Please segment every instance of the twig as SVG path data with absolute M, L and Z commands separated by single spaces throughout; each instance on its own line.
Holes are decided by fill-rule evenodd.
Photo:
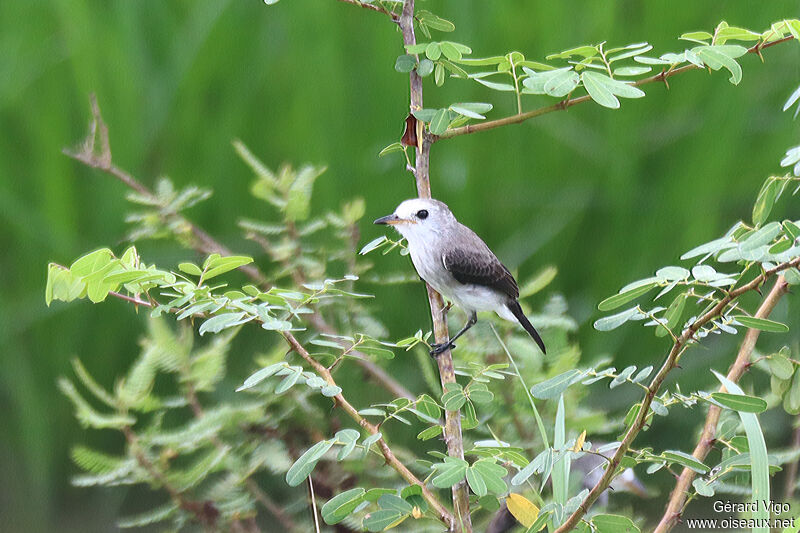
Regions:
M 425 132 L 422 121 L 415 121 L 417 132 L 417 142 L 414 174 L 419 198 L 431 198 L 429 167 L 431 137 Z M 452 486 L 452 491 L 455 519 L 449 523 L 450 531 L 472 532 L 472 527 L 469 504 L 469 492 L 465 479 Z M 446 411 L 445 417 L 444 436 L 449 456 L 464 459 L 464 450 L 460 415 L 460 411 Z M 437 343 L 447 342 L 449 336 L 443 299 L 430 285 L 426 284 L 433 325 L 434 338 Z M 403 36 L 404 45 L 411 46 L 416 44 L 413 22 L 415 0 L 405 0 L 399 23 Z M 456 382 L 451 351 L 447 349 L 436 357 L 443 389 L 447 384 Z M 410 113 L 423 108 L 423 93 L 422 80 L 414 68 L 409 74 L 410 92 Z
M 680 357 L 701 327 L 710 321 L 718 317 L 730 303 L 744 293 L 758 289 L 767 279 L 784 270 L 800 264 L 800 258 L 784 263 L 765 271 L 750 282 L 730 292 L 711 309 L 686 328 L 673 345 L 662 367 L 650 383 L 642 401 L 639 411 L 634 421 L 628 429 L 619 447 L 609 463 L 602 477 L 592 489 L 580 505 L 556 531 L 556 533 L 566 533 L 574 528 L 600 495 L 606 490 L 613 480 L 617 472 L 617 468 L 636 437 L 643 428 L 648 417 L 651 404 L 670 371 L 676 367 Z
M 684 468 L 676 483 L 665 511 L 654 533 L 665 533 L 671 529 L 680 517 L 687 499 L 687 493 L 696 475 L 694 471 L 688 468 Z M 744 338 L 735 360 L 731 366 L 726 378 L 736 384 L 750 365 L 750 359 L 761 330 L 749 329 Z M 702 462 L 715 444 L 716 428 L 722 411 L 719 407 L 712 405 L 709 409 L 706 417 L 702 433 L 693 454 L 698 461 Z M 777 278 L 772 288 L 761 304 L 754 316 L 758 318 L 767 318 L 770 314 L 781 297 L 788 292 L 788 285 L 782 275 Z M 726 388 L 722 385 L 718 391 L 726 393 Z
M 439 519 L 446 524 L 450 524 L 454 521 L 451 513 L 441 504 L 433 493 L 401 462 L 397 458 L 382 436 L 377 442 L 381 452 L 385 459 L 387 464 L 400 474 L 409 484 L 420 486 L 424 498 L 435 511 Z M 327 368 L 312 357 L 290 332 L 284 332 L 284 336 L 294 351 L 298 353 L 325 381 L 331 385 L 337 385 Z M 336 405 L 347 413 L 351 418 L 372 435 L 379 434 L 378 428 L 360 415 L 356 409 L 340 393 L 334 397 Z
M 399 18 L 397 14 L 371 2 L 369 3 L 365 2 L 361 2 L 357 0 L 338 0 L 341 2 L 349 4 L 366 9 L 381 13 L 390 17 L 392 21 L 397 22 Z
M 286 532 L 296 531 L 296 526 L 292 520 L 279 505 L 274 502 L 267 494 L 262 491 L 258 485 L 252 478 L 248 476 L 245 481 L 245 486 L 254 498 L 278 520 Z M 198 420 L 202 419 L 205 415 L 205 411 L 197 396 L 194 384 L 189 378 L 190 373 L 188 368 L 183 368 L 183 377 L 185 381 L 185 395 L 194 416 Z M 218 450 L 222 450 L 226 446 L 218 436 L 212 435 L 209 440 Z M 250 530 L 260 532 L 257 524 L 253 524 Z
M 435 141 L 492 129 L 512 124 L 517 124 L 542 115 L 557 111 L 561 111 L 578 104 L 590 101 L 591 97 L 587 95 L 567 99 L 552 105 L 535 109 L 524 113 L 520 113 L 503 118 L 474 124 L 469 124 L 448 130 L 441 135 L 432 139 Z M 630 85 L 637 86 L 655 82 L 662 82 L 666 84 L 669 77 L 691 70 L 700 69 L 696 65 L 691 64 L 673 69 L 663 71 L 658 74 L 638 80 Z M 748 53 L 755 53 L 761 55 L 759 51 L 793 39 L 792 35 L 769 43 L 756 45 L 748 49 Z
M 140 448 L 138 441 L 138 437 L 130 426 L 124 426 L 122 430 L 127 442 L 140 466 L 145 469 L 152 478 L 163 488 L 168 492 L 173 502 L 181 508 L 192 513 L 200 523 L 206 526 L 215 526 L 220 513 L 218 509 L 209 501 L 197 501 L 188 499 L 178 490 L 169 483 L 164 475 L 146 456 Z
M 107 126 L 102 117 L 95 95 L 91 94 L 90 99 L 92 118 L 89 134 L 77 151 L 63 149 L 65 154 L 91 168 L 100 170 L 114 177 L 144 197 L 157 204 L 159 199 L 152 191 L 130 174 L 113 164 Z M 197 251 L 204 254 L 218 253 L 224 256 L 232 255 L 231 251 L 201 228 L 178 213 L 172 212 L 166 213 L 162 212 L 161 216 L 178 222 L 177 227 L 187 227 L 194 238 L 190 246 Z M 388 374 L 362 354 L 363 358 L 355 360 L 360 366 L 387 390 L 396 396 L 414 399 L 414 395 Z M 257 266 L 250 264 L 238 268 L 251 279 L 262 286 L 269 286 L 267 278 Z M 316 312 L 308 317 L 310 323 L 323 333 L 334 333 L 333 328 L 327 324 L 322 316 Z M 128 296 L 119 294 L 113 295 L 142 305 Z M 99 153 L 97 147 L 99 141 Z
M 422 491 L 422 495 L 436 513 L 438 519 L 448 525 L 453 523 L 453 516 L 439 501 L 437 497 L 397 458 L 382 436 L 377 441 L 378 446 L 388 465 L 398 472 L 405 481 L 412 485 L 419 485 Z M 294 336 L 291 332 L 285 331 L 281 333 L 292 349 L 302 357 L 328 384 L 336 386 L 336 382 L 328 369 L 313 358 Z M 336 406 L 343 410 L 358 424 L 372 435 L 380 433 L 378 427 L 368 421 L 339 393 L 333 397 Z M 144 302 L 145 307 L 155 307 L 156 303 Z M 114 297 L 119 293 L 108 293 Z M 171 309 L 170 312 L 177 311 Z

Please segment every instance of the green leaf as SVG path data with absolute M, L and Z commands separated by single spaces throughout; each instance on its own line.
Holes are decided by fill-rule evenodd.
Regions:
M 760 398 L 752 396 L 726 393 L 716 392 L 710 395 L 717 402 L 725 407 L 736 411 L 750 413 L 759 413 L 767 410 L 767 402 Z
M 361 503 L 364 499 L 365 491 L 363 488 L 354 488 L 338 494 L 329 500 L 322 506 L 321 511 L 323 519 L 327 524 L 332 525 L 339 523 L 354 511 Z
M 695 478 L 692 484 L 698 494 L 705 497 L 710 497 L 714 496 L 715 492 L 708 480 L 701 478 Z
M 487 492 L 500 495 L 504 493 L 509 489 L 503 479 L 509 472 L 503 466 L 496 464 L 494 459 L 483 458 L 477 461 L 471 466 L 469 470 L 477 473 L 485 485 Z
M 571 385 L 579 381 L 584 375 L 583 371 L 576 369 L 572 369 L 547 380 L 532 386 L 530 391 L 534 398 L 545 400 L 556 398 Z
M 558 272 L 557 266 L 548 265 L 540 270 L 536 275 L 523 285 L 520 289 L 520 299 L 526 298 L 539 292 L 550 284 L 555 278 Z
M 669 450 L 664 452 L 660 455 L 669 461 L 674 462 L 691 469 L 701 474 L 708 473 L 709 469 L 706 465 L 692 456 L 684 452 L 680 451 Z
M 556 504 L 565 505 L 569 494 L 569 484 L 570 456 L 567 454 L 562 457 L 560 461 L 554 465 L 552 472 L 553 499 Z M 564 398 L 562 393 L 559 398 L 555 420 L 553 449 L 562 449 L 566 443 L 565 414 Z
M 477 82 L 491 89 L 503 92 L 515 92 L 515 88 L 512 84 L 504 83 L 494 82 L 480 78 L 472 78 Z
M 422 431 L 417 435 L 417 439 L 424 441 L 428 440 L 442 434 L 443 430 L 442 426 L 436 425 L 437 426 L 432 426 Z
M 444 393 L 441 399 L 442 403 L 446 411 L 457 411 L 463 406 L 467 399 L 462 389 L 456 389 Z
M 592 326 L 599 331 L 610 331 L 620 326 L 629 320 L 635 319 L 639 319 L 643 316 L 636 306 L 616 314 L 598 319 Z
M 592 516 L 591 523 L 595 529 L 596 533 L 633 533 L 641 531 L 629 518 L 619 515 L 603 514 Z
M 193 263 L 189 262 L 183 262 L 178 265 L 179 270 L 188 274 L 198 276 L 202 274 L 200 267 Z
M 382 157 L 390 153 L 399 152 L 403 151 L 403 145 L 399 142 L 395 142 L 383 148 L 379 153 L 379 157 Z
M 752 217 L 754 225 L 761 225 L 766 221 L 773 207 L 777 198 L 778 192 L 781 186 L 780 182 L 769 177 L 763 185 L 758 195 L 753 208 Z
M 742 73 L 741 67 L 735 59 L 747 53 L 747 48 L 736 45 L 717 45 L 713 46 L 702 46 L 691 49 L 703 62 L 707 66 L 713 70 L 718 70 L 724 67 L 731 73 L 730 82 L 736 85 L 741 81 Z
M 565 59 L 576 56 L 587 58 L 596 56 L 599 52 L 596 46 L 585 45 L 563 51 L 563 52 L 546 56 L 546 60 L 557 59 Z
M 614 70 L 614 76 L 635 76 L 647 73 L 653 69 L 651 67 L 643 66 L 626 66 L 624 67 L 619 67 Z
M 199 333 L 201 336 L 208 332 L 217 333 L 223 330 L 240 324 L 247 321 L 251 320 L 252 317 L 245 318 L 246 314 L 245 312 L 238 312 L 236 313 L 224 313 L 213 317 L 203 322 L 199 329 Z
M 426 46 L 425 50 L 425 54 L 427 58 L 433 61 L 438 60 L 441 56 L 442 52 L 439 43 L 431 42 Z
M 409 514 L 413 511 L 413 506 L 403 499 L 395 494 L 386 493 L 380 496 L 377 502 L 381 509 L 392 510 L 404 514 Z
M 133 528 L 139 528 L 160 522 L 169 518 L 179 509 L 178 505 L 172 503 L 168 503 L 145 512 L 134 515 L 121 518 L 117 521 L 117 527 L 122 529 Z
M 207 269 L 203 277 L 204 281 L 253 262 L 253 258 L 246 256 L 229 256 L 227 257 L 219 257 L 207 263 L 205 267 Z
M 688 270 L 682 267 L 674 266 L 667 266 L 659 269 L 656 273 L 656 277 L 663 280 L 668 281 L 675 281 L 687 279 L 691 273 Z
M 695 32 L 688 32 L 681 35 L 679 39 L 686 40 L 694 41 L 707 40 L 711 40 L 713 37 L 713 35 L 707 32 L 703 31 L 699 31 Z
M 782 323 L 766 319 L 741 315 L 736 315 L 731 318 L 733 318 L 742 325 L 748 328 L 764 331 L 781 333 L 789 331 L 789 327 Z
M 281 362 L 273 364 L 259 370 L 246 379 L 240 387 L 235 390 L 238 392 L 251 388 L 255 386 L 264 380 L 278 372 L 281 368 L 285 368 L 286 364 Z
M 423 24 L 429 27 L 429 28 L 444 32 L 451 32 L 455 30 L 455 25 L 450 21 L 442 18 L 437 15 L 426 10 L 420 10 L 416 12 L 416 18 Z
M 416 58 L 408 54 L 404 54 L 397 57 L 394 68 L 397 72 L 406 73 L 411 72 L 417 64 Z
M 618 374 L 609 384 L 609 388 L 613 389 L 614 388 L 626 382 L 631 375 L 635 372 L 637 368 L 635 365 L 632 365 L 627 367 Z
M 595 102 L 604 107 L 615 109 L 620 107 L 620 103 L 608 86 L 606 81 L 611 79 L 602 74 L 586 70 L 581 76 L 581 80 L 588 93 Z
M 334 440 L 324 440 L 317 443 L 300 456 L 296 462 L 290 467 L 286 474 L 286 481 L 289 486 L 294 487 L 300 484 L 308 477 L 315 467 L 317 462 L 334 444 Z
M 459 49 L 450 42 L 445 41 L 440 43 L 441 53 L 448 59 L 452 61 L 458 61 L 462 59 L 462 55 Z
M 482 497 L 488 493 L 486 485 L 483 479 L 479 473 L 472 467 L 469 467 L 466 472 L 466 478 L 469 485 L 472 490 L 477 496 Z
M 605 299 L 598 304 L 598 310 L 603 311 L 609 311 L 619 307 L 645 294 L 658 285 L 658 281 L 655 281 L 621 292 Z
M 779 379 L 784 380 L 790 379 L 794 371 L 794 366 L 788 357 L 787 357 L 781 353 L 775 353 L 768 357 L 767 363 L 771 373 Z
M 433 468 L 436 473 L 431 481 L 434 486 L 438 488 L 449 488 L 464 479 L 469 465 L 465 460 L 457 458 L 446 457 L 444 463 L 433 464 Z
M 676 327 L 679 323 L 684 310 L 687 298 L 686 293 L 682 293 L 677 295 L 664 314 L 662 322 L 665 322 L 665 326 L 660 324 L 656 327 L 655 334 L 658 338 L 666 335 Z
M 744 427 L 751 456 L 751 501 L 756 503 L 753 518 L 764 520 L 769 519 L 769 510 L 764 506 L 757 503 L 763 501 L 769 501 L 770 497 L 769 474 L 769 463 L 765 441 L 757 416 L 753 413 L 738 411 Z M 720 374 L 712 370 L 716 377 L 730 393 L 742 395 L 744 394 L 740 387 Z M 753 528 L 753 532 L 767 532 L 768 528 Z
M 378 532 L 393 528 L 403 522 L 408 516 L 392 510 L 378 510 L 368 514 L 364 520 L 363 525 L 369 532 Z
M 483 119 L 487 118 L 481 113 L 485 113 L 489 111 L 493 108 L 492 104 L 484 103 L 457 103 L 450 106 L 451 110 L 459 114 L 470 118 L 479 119 Z
M 435 135 L 440 135 L 444 133 L 447 129 L 449 125 L 450 121 L 449 111 L 446 109 L 438 109 L 435 114 L 431 120 L 429 128 L 431 133 Z
M 426 77 L 433 73 L 435 65 L 430 59 L 424 58 L 420 62 L 417 68 L 418 75 L 422 77 Z

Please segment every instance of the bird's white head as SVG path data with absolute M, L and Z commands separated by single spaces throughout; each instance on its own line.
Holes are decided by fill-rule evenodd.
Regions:
M 432 199 L 413 198 L 402 202 L 391 215 L 384 216 L 374 221 L 375 224 L 384 224 L 391 225 L 410 242 L 417 239 L 428 240 L 439 237 L 450 226 L 456 223 L 456 219 L 445 203 Z

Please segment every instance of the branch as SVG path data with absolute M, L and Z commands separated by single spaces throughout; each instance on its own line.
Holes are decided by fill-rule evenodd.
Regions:
M 122 430 L 126 440 L 140 466 L 147 471 L 150 476 L 168 492 L 173 502 L 181 508 L 195 515 L 196 519 L 205 526 L 214 528 L 220 513 L 211 501 L 199 501 L 187 499 L 183 494 L 169 483 L 164 475 L 146 456 L 139 446 L 138 437 L 130 426 L 124 426 Z
M 114 165 L 109 140 L 108 128 L 103 119 L 95 95 L 91 94 L 90 99 L 92 118 L 89 134 L 77 151 L 63 149 L 64 154 L 91 168 L 100 170 L 114 177 L 144 197 L 157 204 L 159 199 L 151 190 L 126 171 Z M 203 254 L 217 253 L 223 256 L 234 255 L 227 247 L 217 241 L 204 230 L 178 213 L 172 212 L 162 212 L 161 217 L 178 222 L 175 226 L 188 228 L 192 236 L 191 248 Z M 411 392 L 362 354 L 356 354 L 364 357 L 356 361 L 363 369 L 387 390 L 397 397 L 415 398 Z M 262 286 L 269 286 L 266 275 L 253 263 L 238 268 L 251 279 Z M 334 330 L 317 311 L 309 316 L 309 320 L 319 331 L 333 334 Z M 131 298 L 123 295 L 115 294 L 113 295 L 127 300 Z M 143 303 L 130 300 L 134 303 Z M 99 142 L 99 154 L 97 148 Z
M 446 524 L 452 524 L 453 516 L 439 501 L 423 482 L 418 479 L 394 454 L 382 436 L 377 443 L 388 465 L 396 471 L 410 484 L 420 486 L 424 498 L 436 512 L 440 520 Z M 328 383 L 335 386 L 336 384 L 329 370 L 323 365 L 314 359 L 290 332 L 284 332 L 284 337 L 293 349 Z M 359 414 L 357 410 L 340 393 L 333 397 L 337 406 L 343 410 L 355 421 L 372 435 L 380 434 L 378 427 L 371 423 Z
M 517 124 L 539 116 L 553 112 L 565 110 L 570 107 L 591 100 L 589 94 L 564 100 L 555 104 L 530 111 L 495 120 L 462 126 L 448 130 L 432 140 L 445 139 L 492 129 L 512 124 Z M 689 64 L 678 68 L 663 71 L 658 74 L 638 80 L 630 85 L 639 86 L 655 82 L 663 82 L 668 86 L 667 80 L 673 76 L 687 71 L 701 68 L 693 64 Z M 793 39 L 792 35 L 775 41 L 763 44 L 758 44 L 748 49 L 748 53 L 754 53 L 760 55 L 761 50 Z
M 341 2 L 349 4 L 366 9 L 381 13 L 390 17 L 392 21 L 397 22 L 399 18 L 397 14 L 393 12 L 388 10 L 381 6 L 373 4 L 374 3 L 361 2 L 357 0 L 338 0 Z
M 687 499 L 687 494 L 696 475 L 694 471 L 688 468 L 684 468 L 676 483 L 663 516 L 654 533 L 665 533 L 671 529 L 680 517 Z M 739 380 L 751 364 L 750 358 L 760 334 L 760 330 L 754 329 L 748 329 L 736 358 L 727 375 L 727 379 L 735 383 Z M 719 407 L 712 405 L 709 409 L 701 436 L 692 455 L 702 463 L 714 444 L 717 424 L 722 410 Z M 781 297 L 788 292 L 788 285 L 783 276 L 779 276 L 772 288 L 761 304 L 754 316 L 758 318 L 767 318 L 770 314 Z M 726 388 L 722 385 L 718 392 L 726 392 Z
M 574 528 L 601 494 L 608 488 L 615 476 L 620 462 L 636 437 L 643 428 L 648 417 L 650 406 L 666 377 L 677 365 L 680 357 L 701 327 L 719 316 L 730 303 L 744 293 L 757 289 L 769 278 L 782 271 L 800 264 L 800 257 L 789 262 L 783 263 L 770 270 L 765 271 L 750 282 L 730 292 L 710 310 L 685 329 L 673 346 L 661 368 L 649 385 L 635 420 L 628 429 L 619 447 L 609 463 L 602 477 L 592 489 L 580 505 L 554 533 L 566 533 Z
M 432 142 L 430 135 L 425 132 L 423 122 L 415 120 L 417 142 L 414 174 L 416 179 L 417 192 L 420 198 L 431 198 L 430 175 L 430 149 Z M 455 519 L 449 523 L 450 531 L 472 532 L 472 527 L 469 503 L 469 492 L 465 479 L 452 486 L 452 491 Z M 464 450 L 460 414 L 459 410 L 445 412 L 444 436 L 449 457 L 464 458 Z M 437 343 L 448 342 L 449 336 L 443 299 L 427 282 L 426 286 L 433 325 L 434 338 Z M 414 0 L 405 0 L 399 23 L 403 36 L 404 45 L 408 46 L 417 44 L 414 29 Z M 415 68 L 409 73 L 410 93 L 410 113 L 423 108 L 423 91 L 422 80 Z M 437 360 L 442 386 L 456 381 L 451 351 L 447 350 L 437 356 Z
M 453 524 L 453 517 L 421 480 L 420 480 L 397 458 L 382 436 L 377 443 L 388 465 L 400 474 L 402 478 L 410 484 L 420 486 L 424 498 L 437 514 L 438 519 L 447 524 Z M 337 386 L 330 371 L 323 365 L 311 357 L 309 353 L 288 330 L 280 333 L 293 350 L 297 353 L 330 385 Z M 339 393 L 333 397 L 335 404 L 343 410 L 357 423 L 372 435 L 380 433 L 378 427 L 368 421 Z M 140 301 L 139 305 L 143 305 L 147 307 L 156 307 L 154 303 Z M 120 297 L 119 293 L 109 292 L 111 296 Z M 192 405 L 196 416 L 199 406 Z M 170 309 L 174 313 L 177 309 Z M 128 297 L 122 300 L 129 301 Z

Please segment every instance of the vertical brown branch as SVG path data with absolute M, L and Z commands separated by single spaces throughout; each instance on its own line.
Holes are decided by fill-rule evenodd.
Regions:
M 430 175 L 430 149 L 432 142 L 430 134 L 424 131 L 424 126 L 421 121 L 416 121 L 417 135 L 417 143 L 414 173 L 416 180 L 417 193 L 420 198 L 431 198 Z M 451 531 L 472 532 L 468 489 L 465 479 L 452 487 L 454 510 L 454 522 L 451 526 Z M 464 459 L 464 450 L 460 415 L 460 411 L 446 411 L 444 436 L 449 456 Z M 437 343 L 446 343 L 449 338 L 443 299 L 431 286 L 426 284 L 433 325 L 434 338 Z M 416 44 L 414 29 L 414 0 L 405 0 L 399 24 L 403 34 L 403 39 L 406 46 Z M 437 356 L 441 383 L 443 387 L 448 383 L 456 383 L 452 355 L 449 349 Z M 423 95 L 422 80 L 415 69 L 410 74 L 410 112 L 423 109 Z
M 680 517 L 687 499 L 688 492 L 696 475 L 695 471 L 688 468 L 684 468 L 675 485 L 663 516 L 653 533 L 665 533 L 673 527 Z M 744 338 L 735 360 L 731 366 L 726 378 L 735 383 L 739 380 L 750 365 L 750 358 L 760 334 L 760 330 L 754 329 L 749 329 Z M 721 413 L 721 409 L 713 405 L 709 407 L 701 436 L 692 455 L 700 462 L 704 460 L 712 448 L 716 440 L 716 429 Z M 755 315 L 758 318 L 767 318 L 770 314 L 779 300 L 788 290 L 788 285 L 783 276 L 779 276 L 772 288 L 759 307 Z M 726 392 L 725 386 L 720 386 L 720 392 Z

